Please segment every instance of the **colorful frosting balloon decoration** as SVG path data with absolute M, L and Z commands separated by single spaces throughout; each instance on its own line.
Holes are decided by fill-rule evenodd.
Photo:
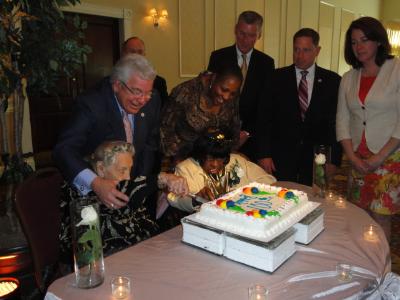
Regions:
M 288 190 L 286 189 L 282 189 L 278 192 L 277 196 L 278 194 L 278 197 L 283 198 L 284 198 L 286 193 Z
M 243 192 L 246 196 L 247 195 L 251 196 L 252 195 L 252 191 L 250 187 L 245 187 L 247 188 L 243 188 Z
M 226 200 L 221 198 L 216 201 L 216 205 L 223 209 L 227 209 L 239 212 L 255 218 L 264 218 L 268 216 L 280 216 L 279 212 L 275 210 L 269 211 L 262 209 L 253 209 L 248 211 L 244 209 L 239 205 L 238 205 L 232 200 Z M 293 192 L 286 189 L 281 189 L 277 194 L 269 192 L 264 191 L 260 191 L 257 187 L 245 187 L 242 191 L 244 195 L 249 196 L 255 195 L 259 196 L 268 195 L 276 195 L 281 198 L 288 200 L 296 199 L 297 198 Z

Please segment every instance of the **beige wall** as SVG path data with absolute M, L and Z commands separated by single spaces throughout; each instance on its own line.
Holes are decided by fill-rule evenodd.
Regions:
M 261 39 L 257 42 L 256 47 L 272 56 L 275 60 L 277 66 L 283 66 L 292 63 L 292 34 L 303 26 L 311 27 L 320 31 L 322 49 L 318 63 L 341 74 L 349 68 L 342 59 L 343 35 L 348 25 L 353 19 L 363 15 L 368 15 L 379 18 L 381 5 L 386 19 L 400 18 L 396 15 L 400 10 L 400 1 L 396 0 L 330 0 L 321 1 L 317 0 L 164 0 L 141 1 L 137 0 L 82 0 L 82 5 L 72 8 L 73 11 L 109 16 L 120 18 L 124 28 L 122 35 L 123 39 L 135 34 L 142 37 L 146 43 L 148 57 L 160 74 L 166 78 L 169 90 L 181 82 L 195 75 L 207 67 L 209 54 L 212 50 L 233 44 L 234 40 L 233 29 L 237 15 L 244 10 L 255 10 L 265 17 L 265 22 Z M 165 21 L 161 21 L 159 28 L 154 28 L 148 13 L 152 7 L 168 10 L 169 18 Z M 32 151 L 29 121 L 24 128 L 24 152 Z M 25 114 L 29 116 L 28 109 Z
M 400 1 L 398 0 L 383 0 L 382 3 L 382 12 L 381 16 L 383 21 L 393 21 L 400 22 Z
M 131 10 L 131 20 L 124 23 L 131 28 L 125 29 L 126 33 L 140 36 L 145 40 L 147 48 L 147 55 L 161 75 L 167 79 L 169 89 L 181 82 L 196 75 L 207 67 L 209 55 L 211 51 L 234 43 L 233 29 L 237 16 L 241 11 L 249 9 L 257 11 L 265 17 L 263 35 L 256 47 L 272 56 L 275 60 L 277 66 L 282 66 L 292 63 L 292 34 L 302 27 L 311 27 L 321 31 L 321 39 L 322 51 L 319 63 L 323 66 L 342 73 L 348 69 L 342 58 L 343 35 L 349 23 L 353 19 L 363 15 L 368 15 L 380 18 L 381 0 L 327 0 L 323 2 L 318 0 L 164 0 L 143 1 L 121 0 L 83 0 L 83 4 L 98 5 L 96 6 Z M 159 28 L 154 28 L 148 13 L 152 7 L 168 10 L 169 18 L 165 21 L 161 20 Z

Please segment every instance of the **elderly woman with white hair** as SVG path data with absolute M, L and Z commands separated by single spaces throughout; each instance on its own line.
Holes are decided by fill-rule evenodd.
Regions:
M 177 190 L 176 185 L 182 184 L 183 178 L 180 179 L 173 174 L 161 173 L 157 176 L 139 176 L 132 179 L 130 175 L 135 159 L 135 151 L 133 146 L 129 143 L 122 141 L 106 141 L 97 147 L 95 151 L 88 159 L 94 172 L 101 178 L 115 181 L 117 185 L 117 189 L 128 197 L 129 200 L 126 205 L 118 208 L 108 206 L 99 200 L 101 231 L 103 243 L 103 251 L 106 256 L 123 249 L 152 236 L 158 232 L 158 226 L 151 218 L 146 206 L 145 202 L 150 195 L 154 194 L 156 187 L 162 188 L 166 187 L 170 190 Z M 72 258 L 70 234 L 70 217 L 68 206 L 71 201 L 84 197 L 90 197 L 98 201 L 98 197 L 93 191 L 83 197 L 74 186 L 66 183 L 63 186 L 63 196 L 61 201 L 62 219 L 62 228 L 60 236 L 62 257 L 63 261 L 68 262 Z

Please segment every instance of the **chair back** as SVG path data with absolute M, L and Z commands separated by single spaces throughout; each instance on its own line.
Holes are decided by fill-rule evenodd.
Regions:
M 57 169 L 53 168 L 45 168 L 37 171 L 20 184 L 17 189 L 15 199 L 16 209 L 20 219 L 22 227 L 28 242 L 34 266 L 34 272 L 36 283 L 41 292 L 44 292 L 47 287 L 43 273 L 44 269 L 49 266 L 57 266 L 59 255 L 59 237 L 61 218 L 59 205 L 60 201 L 61 185 L 63 178 Z

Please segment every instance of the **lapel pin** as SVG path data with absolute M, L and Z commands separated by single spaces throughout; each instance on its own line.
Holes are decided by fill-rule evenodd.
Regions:
M 318 80 L 318 83 L 321 83 L 322 81 L 322 79 L 320 77 Z
M 139 115 L 141 115 L 141 117 L 145 117 L 145 113 L 143 112 Z

